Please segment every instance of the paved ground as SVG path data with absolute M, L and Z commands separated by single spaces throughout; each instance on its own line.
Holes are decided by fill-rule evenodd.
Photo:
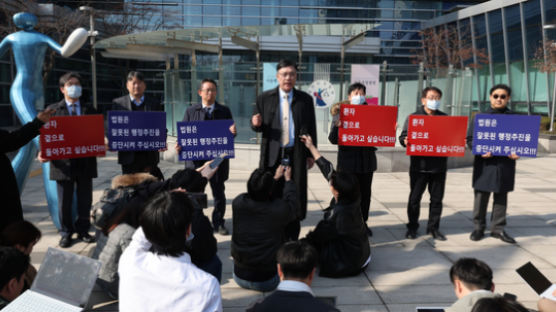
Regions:
M 420 236 L 415 240 L 405 240 L 406 205 L 409 189 L 408 173 L 375 173 L 369 223 L 375 235 L 369 240 L 372 247 L 372 261 L 365 273 L 351 278 L 339 279 L 315 278 L 313 289 L 317 296 L 337 296 L 337 305 L 343 311 L 415 311 L 415 306 L 448 306 L 456 299 L 447 273 L 452 263 L 461 257 L 476 257 L 487 262 L 494 270 L 496 291 L 516 294 L 521 302 L 530 308 L 534 308 L 537 296 L 515 272 L 515 268 L 531 260 L 551 281 L 556 281 L 556 153 L 533 159 L 518 160 L 518 171 L 516 181 L 516 190 L 509 195 L 508 221 L 507 232 L 516 237 L 518 244 L 510 245 L 489 237 L 479 242 L 469 241 L 469 234 L 472 229 L 471 217 L 473 197 L 471 185 L 471 168 L 449 170 L 441 229 L 449 240 L 439 243 L 423 233 L 427 218 L 427 209 L 422 209 Z M 39 266 L 47 247 L 57 247 L 59 238 L 47 212 L 42 180 L 42 176 L 38 175 L 28 180 L 22 195 L 25 217 L 39 226 L 44 235 L 31 254 L 33 264 Z M 243 311 L 248 304 L 266 294 L 239 288 L 232 279 L 232 263 L 230 255 L 230 236 L 217 236 L 219 255 L 223 262 L 222 296 L 224 311 Z M 302 236 L 315 226 L 331 196 L 326 182 L 318 172 L 312 171 L 309 175 L 309 210 L 307 218 L 302 225 Z M 99 178 L 94 181 L 94 201 L 98 200 L 104 188 L 108 187 L 111 178 L 120 172 L 115 155 L 111 154 L 99 161 Z M 231 230 L 231 199 L 245 190 L 249 171 L 232 170 L 225 189 L 228 198 L 227 225 Z M 117 311 L 117 303 L 109 300 L 100 291 L 95 290 L 90 300 L 96 311 Z M 88 254 L 95 244 L 75 243 L 69 250 L 82 254 Z M 160 165 L 167 176 L 183 166 L 164 162 Z M 428 206 L 428 195 L 423 197 L 423 207 Z

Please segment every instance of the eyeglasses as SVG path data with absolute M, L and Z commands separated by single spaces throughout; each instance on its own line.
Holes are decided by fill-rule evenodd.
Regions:
M 212 93 L 210 92 L 215 93 L 216 93 L 216 89 L 201 89 L 201 91 L 207 93 Z
M 495 99 L 498 99 L 499 98 L 503 100 L 506 99 L 507 96 L 504 94 L 501 95 L 495 94 L 491 96 Z
M 285 78 L 287 77 L 294 78 L 298 75 L 297 74 L 296 72 L 286 72 L 284 73 L 279 73 L 278 75 Z

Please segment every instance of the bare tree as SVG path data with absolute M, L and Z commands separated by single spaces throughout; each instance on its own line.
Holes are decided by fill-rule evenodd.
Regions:
M 415 62 L 420 63 L 422 62 L 427 69 L 444 69 L 451 65 L 455 68 L 463 69 L 462 65 L 466 67 L 477 68 L 488 62 L 488 56 L 483 49 L 473 49 L 468 29 L 460 30 L 459 36 L 456 26 L 448 26 L 446 27 L 431 28 L 421 31 L 422 45 L 422 49 L 416 51 Z M 474 53 L 477 58 L 476 63 L 473 58 Z

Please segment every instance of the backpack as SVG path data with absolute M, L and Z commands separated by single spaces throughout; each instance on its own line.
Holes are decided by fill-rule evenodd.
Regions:
M 135 187 L 119 187 L 114 189 L 110 188 L 105 189 L 99 201 L 92 206 L 91 213 L 91 223 L 98 229 L 106 233 L 111 225 L 110 221 L 122 211 L 125 206 L 136 193 Z

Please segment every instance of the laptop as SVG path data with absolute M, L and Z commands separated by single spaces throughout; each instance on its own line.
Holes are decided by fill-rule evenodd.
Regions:
M 2 310 L 2 312 L 8 312 L 15 311 L 19 312 L 32 311 L 54 311 L 59 312 L 72 311 L 82 311 L 85 307 L 94 286 L 101 266 L 101 262 L 87 257 L 78 255 L 53 248 L 48 248 L 47 252 L 38 272 L 30 289 L 26 291 L 18 297 Z
M 550 299 L 556 301 L 556 298 L 553 294 L 556 289 L 556 284 L 551 283 L 531 262 L 527 262 L 527 263 L 516 270 L 519 275 L 528 283 L 539 296 Z

